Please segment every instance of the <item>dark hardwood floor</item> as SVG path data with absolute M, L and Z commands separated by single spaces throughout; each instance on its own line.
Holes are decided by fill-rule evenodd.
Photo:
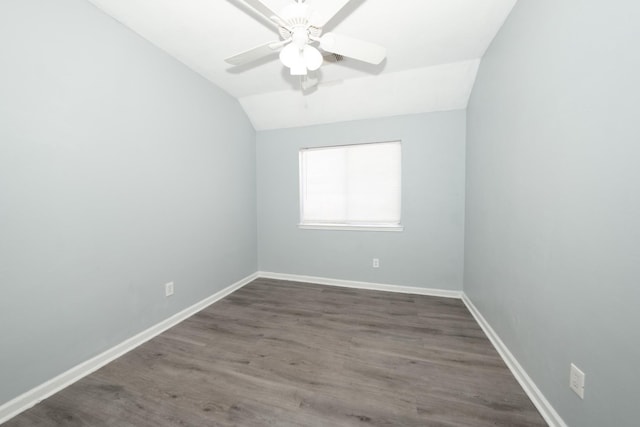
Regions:
M 509 426 L 547 426 L 461 301 L 454 299 L 350 289 L 263 279 L 259 279 L 7 422 L 6 427 L 29 426 L 353 426 Z

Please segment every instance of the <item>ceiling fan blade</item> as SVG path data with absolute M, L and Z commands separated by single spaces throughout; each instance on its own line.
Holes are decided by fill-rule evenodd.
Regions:
M 226 62 L 235 66 L 243 65 L 254 61 L 262 58 L 268 56 L 278 50 L 281 46 L 281 42 L 269 42 L 269 43 L 258 46 L 248 50 L 225 59 Z
M 338 14 L 351 0 L 324 0 L 314 4 L 314 8 L 318 13 L 312 20 L 312 25 L 318 28 L 322 28 Z
M 283 21 L 281 17 L 269 7 L 261 0 L 244 0 L 244 2 L 256 11 L 265 17 L 278 26 L 280 26 Z
M 386 49 L 376 44 L 345 36 L 332 33 L 325 33 L 320 39 L 320 47 L 324 50 L 328 52 L 340 55 L 376 65 L 381 63 L 384 59 L 386 55 Z

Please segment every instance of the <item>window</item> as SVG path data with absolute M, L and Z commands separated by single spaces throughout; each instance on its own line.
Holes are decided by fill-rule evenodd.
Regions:
M 309 228 L 385 230 L 398 231 L 403 230 L 400 224 L 401 208 L 401 145 L 399 141 L 390 142 L 300 149 L 300 178 L 301 228 Z

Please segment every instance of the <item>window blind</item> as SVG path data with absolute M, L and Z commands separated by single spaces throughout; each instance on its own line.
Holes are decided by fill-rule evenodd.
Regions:
M 302 149 L 300 155 L 301 224 L 365 225 L 378 226 L 392 226 L 400 224 L 401 208 L 401 142 L 388 142 Z

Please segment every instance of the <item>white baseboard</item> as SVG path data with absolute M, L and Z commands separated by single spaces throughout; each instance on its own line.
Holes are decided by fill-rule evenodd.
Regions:
M 57 392 L 97 370 L 105 365 L 137 347 L 210 305 L 249 283 L 258 277 L 257 273 L 253 273 L 218 292 L 166 319 L 94 357 L 78 365 L 0 406 L 0 424 L 24 411 Z
M 567 427 L 567 425 L 558 414 L 520 364 L 501 339 L 464 292 L 462 292 L 462 299 L 469 310 L 489 339 L 516 379 L 550 427 Z
M 385 284 L 344 280 L 320 277 L 290 274 L 279 273 L 259 271 L 257 275 L 261 278 L 275 279 L 332 286 L 382 291 L 433 296 L 451 298 L 461 298 L 462 291 L 447 290 Z

